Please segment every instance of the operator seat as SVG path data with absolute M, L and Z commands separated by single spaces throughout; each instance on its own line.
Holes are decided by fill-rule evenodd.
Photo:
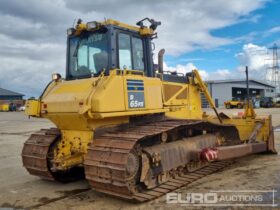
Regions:
M 82 67 L 81 65 L 77 71 L 77 75 L 83 76 L 81 75 L 87 75 L 91 74 L 91 72 L 88 67 L 83 65 Z
M 108 66 L 108 53 L 106 51 L 102 51 L 99 53 L 97 53 L 93 55 L 94 63 L 96 71 L 96 72 L 100 72 L 103 68 L 107 68 Z

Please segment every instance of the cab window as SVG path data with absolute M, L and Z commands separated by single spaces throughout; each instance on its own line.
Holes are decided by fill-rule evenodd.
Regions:
M 132 69 L 132 62 L 131 47 L 130 36 L 126 34 L 120 33 L 119 36 L 119 44 L 118 42 L 119 50 L 119 68 L 122 69 Z
M 119 33 L 118 38 L 118 44 L 119 68 L 121 69 L 140 70 L 144 70 L 144 60 L 143 43 L 141 39 L 136 37 L 133 37 L 128 34 L 123 33 Z
M 142 40 L 138 38 L 134 37 L 132 37 L 132 46 L 133 56 L 133 60 L 134 68 L 132 69 L 139 70 L 144 70 L 144 60 L 143 45 Z
M 71 37 L 69 41 L 70 46 L 69 49 L 69 64 L 68 77 L 72 79 L 76 78 L 89 77 L 97 75 L 103 70 L 108 68 L 108 44 L 107 33 L 96 32 L 94 33 L 86 34 L 81 37 Z

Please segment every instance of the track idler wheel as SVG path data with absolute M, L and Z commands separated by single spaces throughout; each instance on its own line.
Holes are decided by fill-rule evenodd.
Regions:
M 139 157 L 136 152 L 132 152 L 128 154 L 126 168 L 126 172 L 127 180 L 133 180 L 134 178 L 134 181 L 139 173 Z

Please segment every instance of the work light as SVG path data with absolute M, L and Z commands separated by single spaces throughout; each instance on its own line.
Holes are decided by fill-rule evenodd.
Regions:
M 57 82 L 61 77 L 62 76 L 58 73 L 54 73 L 53 75 L 52 73 L 52 80 Z
M 85 25 L 87 25 L 87 30 L 92 30 L 98 27 L 98 22 L 94 21 L 90 22 L 89 22 Z
M 74 34 L 75 30 L 74 28 L 68 28 L 67 31 L 67 35 L 70 36 Z

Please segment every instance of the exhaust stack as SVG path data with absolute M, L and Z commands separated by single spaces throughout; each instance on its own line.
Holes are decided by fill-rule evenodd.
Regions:
M 165 49 L 161 49 L 158 54 L 158 65 L 159 73 L 161 73 L 162 75 L 163 71 L 163 56 L 165 52 Z

